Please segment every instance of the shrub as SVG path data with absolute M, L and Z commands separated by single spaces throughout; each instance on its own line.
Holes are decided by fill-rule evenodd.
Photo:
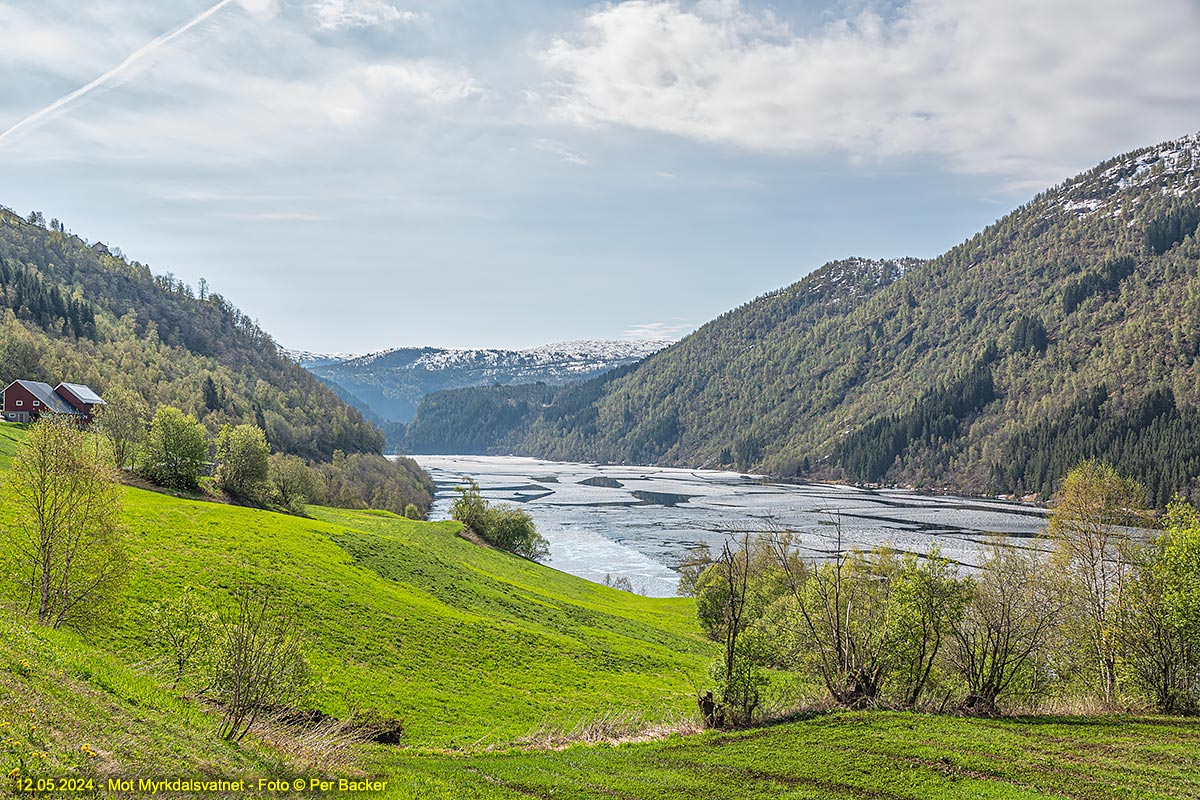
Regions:
M 173 669 L 173 689 L 178 686 L 186 671 L 194 667 L 211 653 L 217 628 L 217 615 L 203 607 L 197 600 L 189 586 L 179 597 L 159 602 L 153 609 L 150 620 L 150 626 L 157 646 L 166 651 Z
M 302 696 L 308 686 L 310 671 L 302 652 L 294 616 L 284 613 L 278 593 L 263 587 L 242 586 L 235 591 L 233 606 L 220 615 L 218 644 L 214 659 L 210 688 L 223 708 L 220 736 L 229 740 L 240 741 L 263 712 L 272 709 L 288 707 Z
M 216 452 L 218 465 L 217 482 L 223 490 L 236 497 L 259 503 L 266 495 L 269 467 L 269 448 L 263 431 L 256 426 L 243 424 L 233 427 L 228 425 L 222 428 L 217 441 Z
M 537 531 L 531 516 L 523 510 L 511 505 L 491 505 L 482 497 L 478 484 L 470 479 L 467 485 L 458 487 L 459 496 L 451 507 L 451 517 L 462 523 L 488 543 L 531 560 L 540 561 L 549 555 L 549 544 Z
M 209 451 L 204 428 L 194 417 L 170 406 L 162 406 L 155 412 L 143 450 L 138 472 L 153 482 L 167 488 L 188 491 L 196 491 L 199 478 L 206 466 Z

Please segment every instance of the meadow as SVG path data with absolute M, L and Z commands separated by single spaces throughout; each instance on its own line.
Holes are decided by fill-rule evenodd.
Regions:
M 459 538 L 457 524 L 409 521 L 385 512 L 309 508 L 309 519 L 129 488 L 124 489 L 124 521 L 133 571 L 120 605 L 91 632 L 39 629 L 14 612 L 0 614 L 0 772 L 106 779 L 137 776 L 243 778 L 371 775 L 389 781 L 385 796 L 412 798 L 1194 798 L 1200 795 L 1200 723 L 1172 717 L 1047 717 L 988 720 L 883 711 L 818 713 L 743 732 L 672 735 L 673 728 L 695 729 L 695 692 L 716 649 L 699 632 L 691 599 L 648 599 L 583 580 Z M 249 582 L 274 595 L 298 620 L 315 681 L 305 705 L 341 719 L 366 709 L 404 724 L 401 746 L 305 736 L 293 729 L 265 726 L 237 745 L 217 737 L 215 710 L 188 690 L 173 691 L 148 619 L 155 604 L 191 588 L 208 606 L 219 607 L 235 585 Z M 628 743 L 573 744 L 548 734 L 574 729 Z M 6 467 L 22 430 L 0 424 L 0 470 Z M 638 727 L 654 723 L 659 738 L 638 736 Z M 0 507 L 0 524 L 10 524 L 13 510 Z
M 1200 725 L 1183 719 L 1130 717 L 979 719 L 881 711 L 855 712 L 822 713 L 785 724 L 727 734 L 711 733 L 615 747 L 578 746 L 551 752 L 519 752 L 458 758 L 436 755 L 389 756 L 382 763 L 397 784 L 397 795 L 415 798 L 564 798 L 570 800 L 617 798 L 768 800 L 828 800 L 832 798 L 1006 798 L 1017 799 L 1190 798 L 1200 797 Z

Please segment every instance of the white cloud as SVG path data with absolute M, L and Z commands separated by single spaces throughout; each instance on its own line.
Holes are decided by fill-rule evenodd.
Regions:
M 447 104 L 469 99 L 483 94 L 483 88 L 464 67 L 453 65 L 443 65 L 427 61 L 414 60 L 394 63 L 375 64 L 364 68 L 365 85 L 374 91 L 398 93 L 410 96 L 425 102 L 435 104 Z
M 558 157 L 563 162 L 579 166 L 589 166 L 590 162 L 587 158 L 571 150 L 561 143 L 550 139 L 540 138 L 533 143 L 536 150 Z
M 633 325 L 624 332 L 623 338 L 638 340 L 676 340 L 692 330 L 693 326 L 685 322 L 684 321 L 655 322 Z
M 1188 132 L 1200 127 L 1200 7 L 1192 0 L 1157 0 L 1133 4 L 1123 0 L 912 0 L 887 20 L 869 12 L 797 34 L 772 16 L 747 12 L 736 0 L 631 0 L 591 11 L 580 30 L 554 40 L 538 57 L 555 75 L 539 98 L 554 118 L 584 125 L 617 124 L 758 150 L 811 153 L 837 150 L 865 160 L 912 154 L 941 156 L 958 170 L 992 172 L 1034 180 L 1060 177 L 1100 155 Z
M 331 31 L 364 28 L 395 24 L 411 24 L 423 21 L 427 16 L 422 13 L 398 9 L 385 0 L 314 0 L 307 5 L 307 11 L 319 28 Z

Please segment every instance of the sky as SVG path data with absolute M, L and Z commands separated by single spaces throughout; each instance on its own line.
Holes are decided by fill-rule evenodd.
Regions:
M 288 347 L 318 352 L 362 353 L 396 346 L 521 347 L 585 338 L 672 338 L 838 257 L 937 256 L 1045 188 L 1120 152 L 1200 131 L 1200 0 L 837 0 L 764 3 L 748 0 L 633 0 L 617 3 L 473 0 L 0 0 L 0 203 L 23 213 L 38 209 L 74 231 L 195 286 L 201 277 Z

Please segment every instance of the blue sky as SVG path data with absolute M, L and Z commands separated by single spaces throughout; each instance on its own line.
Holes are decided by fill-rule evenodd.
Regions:
M 829 260 L 847 256 L 935 256 L 1044 188 L 1115 153 L 1200 130 L 1200 4 L 1193 0 L 942 0 L 761 3 L 750 0 L 638 0 L 620 3 L 363 0 L 0 0 L 0 202 L 23 213 L 38 208 L 84 237 L 119 246 L 130 256 L 193 284 L 202 276 L 288 346 L 317 351 L 361 352 L 400 345 L 527 346 L 570 339 L 682 334 L 728 309 L 795 280 Z

